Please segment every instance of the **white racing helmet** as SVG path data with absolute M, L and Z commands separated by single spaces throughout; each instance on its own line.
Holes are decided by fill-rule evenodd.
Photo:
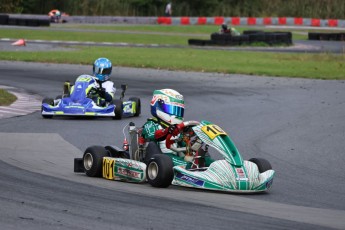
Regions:
M 153 116 L 170 124 L 179 124 L 183 122 L 184 110 L 184 102 L 183 95 L 182 95 L 178 92 L 172 89 L 163 89 L 159 90 L 155 90 L 153 94 L 153 97 L 151 101 L 151 113 Z

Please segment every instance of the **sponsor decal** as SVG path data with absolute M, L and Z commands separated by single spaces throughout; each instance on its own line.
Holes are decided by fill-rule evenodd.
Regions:
M 236 180 L 241 181 L 248 181 L 248 179 L 245 174 L 243 169 L 241 168 L 236 168 L 236 172 L 238 176 L 236 179 Z
M 183 96 L 181 95 L 176 95 L 176 98 L 180 100 L 183 100 Z
M 161 99 L 165 101 L 165 102 L 169 102 L 170 101 L 169 97 L 168 97 L 164 95 L 157 95 L 153 96 L 153 97 L 151 101 L 151 105 L 154 105 L 158 99 Z
M 117 172 L 118 175 L 120 175 L 132 178 L 139 179 L 141 178 L 140 175 L 141 174 L 135 171 L 133 171 L 129 169 L 121 167 L 118 167 Z
M 273 178 L 267 182 L 266 181 L 266 185 L 267 189 L 271 187 L 273 183 Z
M 189 176 L 178 172 L 176 176 L 178 178 L 188 183 L 193 184 L 199 186 L 204 186 L 204 183 L 206 182 L 203 181 Z
M 68 104 L 71 106 L 81 106 L 81 103 L 78 103 L 72 102 Z
M 183 104 L 176 102 L 170 102 L 171 105 L 175 105 L 180 107 L 183 108 L 184 108 L 184 104 Z
M 132 104 L 128 104 L 124 106 L 123 111 L 126 113 L 131 113 L 132 111 Z

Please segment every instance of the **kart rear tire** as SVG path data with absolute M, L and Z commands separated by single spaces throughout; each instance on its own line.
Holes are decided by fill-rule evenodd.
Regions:
M 172 160 L 169 156 L 162 154 L 155 154 L 149 161 L 147 165 L 146 172 L 148 182 L 151 186 L 160 188 L 164 188 L 168 187 L 171 183 L 173 179 L 174 175 L 173 170 L 173 164 Z
M 159 154 L 163 154 L 160 148 L 156 142 L 150 141 L 152 142 L 149 142 L 146 148 L 146 149 L 145 153 L 146 152 L 144 160 L 145 165 L 146 163 L 147 165 L 149 161 L 154 155 Z
M 114 110 L 115 116 L 112 118 L 116 120 L 121 120 L 123 115 L 123 104 L 122 100 L 116 99 L 114 99 L 113 102 L 114 106 L 115 104 L 115 108 Z
M 103 157 L 105 157 L 109 156 L 109 152 L 102 146 L 91 146 L 86 149 L 83 156 L 83 164 L 84 170 L 87 176 L 92 177 L 101 177 L 102 175 Z
M 272 167 L 269 161 L 265 159 L 261 158 L 250 158 L 252 159 L 247 160 L 256 164 L 260 173 L 262 173 L 268 170 L 271 170 L 272 168 Z
M 50 104 L 48 105 L 54 106 L 54 99 L 50 98 L 44 98 L 42 101 L 42 105 L 43 103 Z M 45 118 L 51 119 L 53 116 L 54 115 L 43 115 L 42 113 L 42 117 Z M 43 105 L 41 108 L 41 113 L 43 110 Z
M 131 97 L 130 99 L 129 97 L 129 101 L 134 101 L 136 104 L 136 111 L 134 115 L 136 117 L 140 115 L 141 113 L 141 103 L 140 98 L 135 97 Z

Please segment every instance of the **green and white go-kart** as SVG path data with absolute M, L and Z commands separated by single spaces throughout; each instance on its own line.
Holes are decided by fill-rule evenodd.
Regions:
M 248 193 L 261 192 L 266 191 L 271 187 L 275 173 L 268 161 L 262 158 L 252 158 L 248 160 L 244 160 L 228 135 L 218 126 L 206 121 L 187 121 L 176 126 L 180 129 L 180 134 L 177 138 L 167 137 L 166 147 L 172 151 L 168 153 L 162 153 L 158 145 L 154 142 L 144 143 L 141 138 L 141 129 L 135 127 L 133 123 L 129 127 L 129 146 L 128 150 L 124 150 L 115 146 L 93 146 L 86 149 L 82 158 L 76 158 L 74 162 L 74 172 L 84 172 L 89 176 L 99 176 L 108 179 L 142 183 L 147 182 L 154 187 L 167 187 L 172 184 L 180 186 L 222 191 Z M 184 143 L 182 147 L 178 147 L 176 143 L 180 143 Z M 213 157 L 217 152 L 219 156 L 217 160 Z

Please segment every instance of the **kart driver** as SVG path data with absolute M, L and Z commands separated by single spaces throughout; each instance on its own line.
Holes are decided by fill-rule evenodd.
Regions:
M 235 28 L 231 27 L 230 26 L 230 30 L 227 24 L 225 23 L 224 22 L 221 26 L 220 30 L 218 31 L 222 34 L 231 34 L 233 36 L 238 36 L 240 35 L 240 31 L 239 33 Z
M 173 137 L 179 135 L 179 131 L 176 125 L 183 122 L 184 110 L 184 102 L 183 95 L 176 91 L 172 89 L 163 89 L 159 90 L 155 90 L 151 102 L 151 113 L 154 117 L 149 119 L 143 126 L 142 132 L 142 136 L 145 140 L 149 141 L 153 141 L 157 143 L 163 153 L 171 152 L 171 150 L 167 149 L 165 141 L 168 134 L 171 134 Z
M 112 70 L 112 64 L 109 59 L 101 57 L 103 58 L 100 58 L 96 59 L 93 65 L 93 77 L 96 81 L 98 83 L 94 85 L 95 92 L 92 98 L 93 100 L 97 99 L 96 103 L 99 105 L 104 106 L 106 101 L 107 102 L 111 102 L 115 96 L 116 88 L 115 89 L 114 84 L 111 80 L 110 82 L 110 77 Z

